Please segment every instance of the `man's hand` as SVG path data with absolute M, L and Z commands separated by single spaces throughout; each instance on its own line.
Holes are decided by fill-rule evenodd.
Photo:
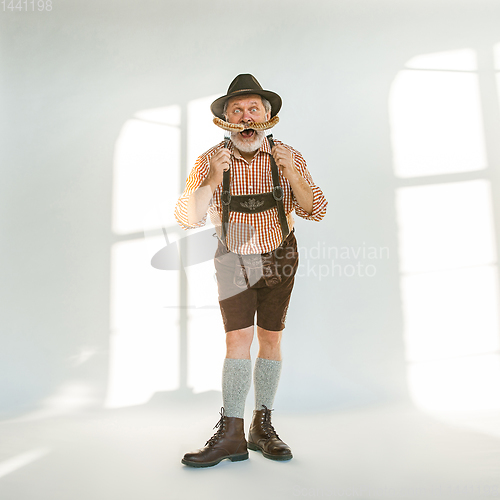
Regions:
M 223 172 L 230 168 L 230 152 L 227 148 L 223 148 L 214 154 L 210 160 L 209 167 L 209 171 L 206 177 L 197 190 L 192 193 L 188 200 L 187 205 L 188 223 L 193 224 L 198 222 L 205 216 L 213 194 L 217 188 L 223 182 Z
M 290 181 L 298 175 L 300 175 L 294 164 L 291 151 L 282 145 L 275 145 L 272 149 L 272 154 L 277 165 L 280 169 L 281 172 L 288 181 Z
M 209 185 L 211 188 L 213 193 L 216 189 L 223 181 L 223 172 L 229 169 L 231 160 L 230 157 L 230 152 L 228 148 L 223 148 L 216 152 L 211 158 L 209 163 L 210 167 L 209 172 L 204 182 L 200 186 L 205 186 Z

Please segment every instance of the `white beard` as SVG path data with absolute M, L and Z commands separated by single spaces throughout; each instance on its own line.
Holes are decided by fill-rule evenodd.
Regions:
M 265 135 L 265 131 L 255 131 L 254 136 L 251 141 L 245 140 L 239 135 L 239 132 L 231 132 L 231 139 L 233 143 L 240 152 L 251 153 L 257 151 L 261 146 L 263 142 Z

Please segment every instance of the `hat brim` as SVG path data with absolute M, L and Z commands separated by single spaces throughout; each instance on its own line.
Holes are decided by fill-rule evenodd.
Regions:
M 224 106 L 227 100 L 231 98 L 243 95 L 259 95 L 269 101 L 271 105 L 271 117 L 274 117 L 279 111 L 281 109 L 282 103 L 281 97 L 276 93 L 269 91 L 257 89 L 242 89 L 216 99 L 211 105 L 211 110 L 214 115 L 224 120 L 226 119 L 223 114 Z

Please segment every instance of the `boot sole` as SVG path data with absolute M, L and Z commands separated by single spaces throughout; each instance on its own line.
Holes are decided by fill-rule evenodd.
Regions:
M 251 450 L 255 451 L 259 451 L 262 453 L 264 457 L 272 460 L 281 461 L 285 461 L 289 460 L 293 458 L 293 456 L 291 453 L 288 455 L 272 455 L 264 451 L 262 448 L 255 444 L 250 442 L 247 442 L 247 447 Z
M 221 458 L 215 461 L 202 463 L 200 462 L 193 462 L 182 459 L 181 463 L 185 465 L 197 468 L 209 467 L 214 466 L 218 464 L 223 460 L 228 459 L 232 462 L 242 461 L 249 458 L 248 451 L 247 453 L 236 455 L 232 455 Z

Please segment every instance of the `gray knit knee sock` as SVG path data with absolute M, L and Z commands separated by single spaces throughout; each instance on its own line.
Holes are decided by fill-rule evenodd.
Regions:
M 224 362 L 222 380 L 222 390 L 223 404 L 226 416 L 233 417 L 243 418 L 246 398 L 250 389 L 251 381 L 251 360 L 247 359 L 238 359 L 226 358 Z
M 265 405 L 267 408 L 272 409 L 279 381 L 282 365 L 282 361 L 274 360 L 269 360 L 262 358 L 257 358 L 255 363 L 254 372 L 255 407 L 256 410 L 263 410 L 262 405 Z

